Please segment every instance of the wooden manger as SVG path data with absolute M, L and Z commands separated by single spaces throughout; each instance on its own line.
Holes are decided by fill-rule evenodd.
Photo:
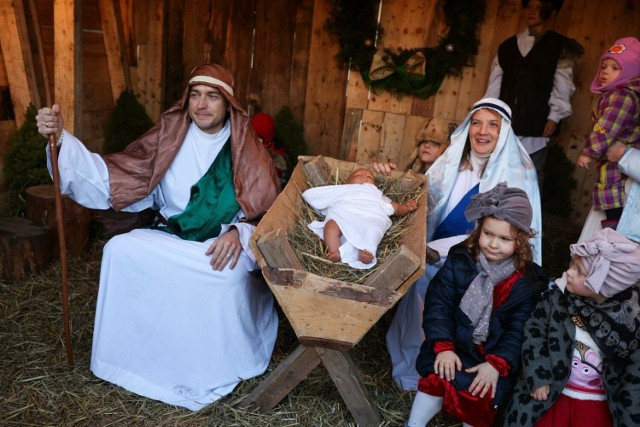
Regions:
M 300 346 L 267 377 L 242 403 L 242 407 L 254 407 L 264 412 L 273 408 L 320 363 L 325 366 L 358 425 L 380 425 L 381 419 L 379 411 L 371 402 L 358 373 L 348 353 L 391 307 L 395 305 L 415 280 L 423 274 L 426 251 L 426 177 L 412 172 L 394 172 L 391 177 L 401 189 L 411 192 L 419 192 L 418 209 L 407 219 L 406 230 L 397 249 L 383 258 L 378 254 L 379 264 L 370 270 L 362 284 L 328 278 L 308 272 L 290 243 L 289 234 L 294 231 L 303 205 L 301 193 L 309 187 L 309 181 L 315 185 L 335 184 L 338 176 L 344 179 L 352 170 L 363 165 L 328 158 L 301 156 L 288 184 L 258 226 L 251 239 L 251 246 L 268 284 L 300 341 Z

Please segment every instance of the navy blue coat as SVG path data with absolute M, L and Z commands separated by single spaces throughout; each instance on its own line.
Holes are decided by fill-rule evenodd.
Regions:
M 463 242 L 451 248 L 444 264 L 429 284 L 426 294 L 423 318 L 423 327 L 426 339 L 422 345 L 416 364 L 417 371 L 424 377 L 434 372 L 434 363 L 436 355 L 432 349 L 435 341 L 450 341 L 454 343 L 456 353 L 462 362 L 463 370 L 457 373 L 452 383 L 457 390 L 468 389 L 476 373 L 464 373 L 464 370 L 484 362 L 484 355 L 480 354 L 474 346 L 472 337 L 473 327 L 469 318 L 459 307 L 461 300 L 469 285 L 478 273 L 475 262 Z M 485 354 L 493 354 L 506 360 L 510 366 L 508 376 L 499 378 L 494 405 L 503 405 L 511 392 L 521 365 L 521 349 L 525 324 L 540 298 L 540 294 L 546 289 L 549 278 L 546 272 L 537 264 L 533 264 L 515 284 L 505 302 L 492 313 L 489 328 L 489 333 L 485 346 Z

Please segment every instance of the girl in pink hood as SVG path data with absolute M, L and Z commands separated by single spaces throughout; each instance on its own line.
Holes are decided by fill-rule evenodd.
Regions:
M 626 37 L 618 40 L 602 55 L 597 73 L 591 85 L 591 91 L 600 95 L 595 102 L 592 115 L 594 127 L 577 161 L 577 166 L 588 169 L 592 159 L 596 161 L 597 176 L 593 191 L 593 210 L 604 211 L 607 218 L 602 221 L 602 226 L 615 228 L 621 216 L 625 200 L 625 186 L 626 176 L 618 170 L 617 163 L 607 161 L 606 155 L 607 149 L 617 141 L 623 143 L 629 148 L 640 148 L 640 41 L 633 37 Z

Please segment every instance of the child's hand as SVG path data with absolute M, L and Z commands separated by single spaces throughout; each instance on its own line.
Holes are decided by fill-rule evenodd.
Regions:
M 492 365 L 487 362 L 484 362 L 474 367 L 464 370 L 468 373 L 478 372 L 477 373 L 469 388 L 469 392 L 475 396 L 479 393 L 482 399 L 490 389 L 491 391 L 491 397 L 494 398 L 496 391 L 499 373 Z
M 625 144 L 618 141 L 617 141 L 607 149 L 606 155 L 608 162 L 615 163 L 621 160 L 627 148 Z
M 591 161 L 591 157 L 584 154 L 581 154 L 577 160 L 576 164 L 580 167 L 585 169 L 589 169 L 589 165 Z
M 372 162 L 370 166 L 376 172 L 385 176 L 390 176 L 391 172 L 397 169 L 396 165 L 394 163 L 390 163 Z
M 548 384 L 539 387 L 534 390 L 533 391 L 530 395 L 532 398 L 538 401 L 543 401 L 547 399 L 550 391 L 550 387 Z
M 462 365 L 460 359 L 454 351 L 447 350 L 441 352 L 437 354 L 434 364 L 434 370 L 435 374 L 440 376 L 440 377 L 449 381 L 453 380 L 455 377 L 455 372 L 456 368 L 459 372 L 462 368 Z

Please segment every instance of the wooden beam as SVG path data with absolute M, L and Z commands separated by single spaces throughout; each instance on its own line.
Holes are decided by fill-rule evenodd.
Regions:
M 111 85 L 113 99 L 115 103 L 123 91 L 132 88 L 128 62 L 126 54 L 124 35 L 120 10 L 120 3 L 109 0 L 100 0 L 99 4 L 103 35 Z
M 356 422 L 358 426 L 367 427 L 374 427 L 379 426 L 382 420 L 379 410 L 371 401 L 365 386 L 361 379 L 357 369 L 347 353 L 331 349 L 318 347 L 316 349 L 323 364 L 331 376 L 334 383 Z
M 273 408 L 297 385 L 308 376 L 311 371 L 321 363 L 316 348 L 300 345 L 271 374 L 259 384 L 257 388 L 240 403 L 240 408 L 254 408 L 261 412 L 266 412 Z
M 54 7 L 54 89 L 54 102 L 61 106 L 65 129 L 81 138 L 82 124 L 82 63 L 81 56 L 82 52 L 81 35 L 81 0 L 54 0 Z
M 148 5 L 148 9 L 150 13 L 146 18 L 146 27 L 137 30 L 143 32 L 146 37 L 144 42 L 138 45 L 137 72 L 137 86 L 139 93 L 139 99 L 144 106 L 147 113 L 154 122 L 159 121 L 161 112 L 163 90 L 162 92 L 163 72 L 164 42 L 165 0 L 150 0 Z
M 21 126 L 24 121 L 27 108 L 30 102 L 38 108 L 41 106 L 29 40 L 23 1 L 19 0 L 0 0 L 0 44 L 3 54 L 17 126 Z

